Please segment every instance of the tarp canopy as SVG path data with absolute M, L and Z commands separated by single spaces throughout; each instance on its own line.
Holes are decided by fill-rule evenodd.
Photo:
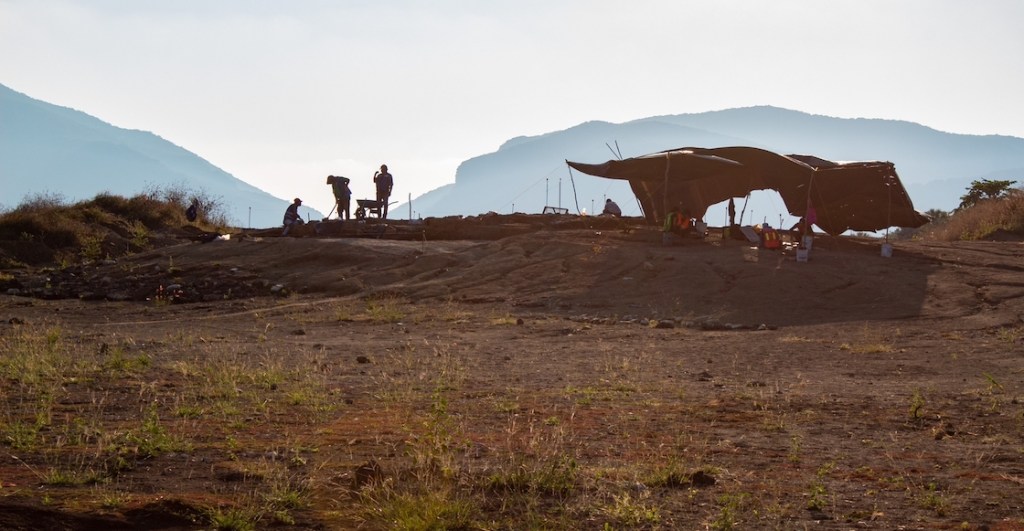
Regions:
M 649 223 L 661 224 L 672 206 L 680 206 L 694 217 L 702 218 L 709 206 L 734 198 L 747 196 L 751 191 L 771 189 L 780 194 L 790 215 L 804 217 L 810 203 L 816 211 L 816 225 L 829 234 L 838 235 L 847 230 L 873 231 L 891 227 L 919 227 L 929 221 L 927 217 L 916 211 L 891 162 L 866 162 L 838 163 L 807 155 L 781 155 L 754 147 L 688 148 L 675 149 L 621 160 L 610 160 L 599 165 L 565 161 L 570 167 L 589 175 L 628 180 Z

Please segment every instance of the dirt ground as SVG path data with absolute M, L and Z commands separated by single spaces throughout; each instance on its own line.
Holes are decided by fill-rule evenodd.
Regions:
M 23 287 L 0 297 L 0 452 L 0 529 L 525 529 L 1024 529 L 1024 243 L 895 242 L 892 258 L 882 258 L 878 240 L 818 237 L 806 263 L 796 262 L 793 250 L 773 251 L 715 237 L 663 246 L 656 230 L 602 227 L 528 232 L 490 240 L 404 241 L 364 238 L 234 236 L 230 241 L 190 242 L 70 271 L 8 272 Z

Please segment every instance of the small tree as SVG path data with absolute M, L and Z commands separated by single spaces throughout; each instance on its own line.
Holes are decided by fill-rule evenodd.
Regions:
M 983 200 L 992 199 L 997 199 L 1005 197 L 1010 194 L 1010 187 L 1017 181 L 1003 180 L 993 180 L 983 179 L 972 181 L 971 186 L 966 194 L 961 197 L 961 202 L 957 210 L 963 210 L 971 207 Z
M 939 224 L 948 221 L 950 217 L 950 212 L 947 212 L 940 209 L 930 209 L 923 213 L 930 219 L 930 223 Z

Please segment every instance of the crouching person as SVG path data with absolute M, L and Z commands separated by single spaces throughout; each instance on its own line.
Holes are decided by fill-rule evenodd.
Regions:
M 673 245 L 676 236 L 682 236 L 693 230 L 693 222 L 685 208 L 681 210 L 678 206 L 674 206 L 668 214 L 665 219 L 662 236 L 662 241 L 663 245 Z
M 284 228 L 282 236 L 287 236 L 294 225 L 302 225 L 304 222 L 298 212 L 298 207 L 301 206 L 302 202 L 300 198 L 295 198 L 292 204 L 288 206 L 284 215 L 283 222 Z

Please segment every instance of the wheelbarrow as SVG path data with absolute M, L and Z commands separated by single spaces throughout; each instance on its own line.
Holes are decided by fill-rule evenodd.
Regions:
M 357 207 L 355 213 L 355 218 L 358 220 L 365 220 L 370 214 L 374 214 L 377 218 L 381 218 L 381 211 L 384 203 L 380 201 L 368 199 L 356 199 Z

